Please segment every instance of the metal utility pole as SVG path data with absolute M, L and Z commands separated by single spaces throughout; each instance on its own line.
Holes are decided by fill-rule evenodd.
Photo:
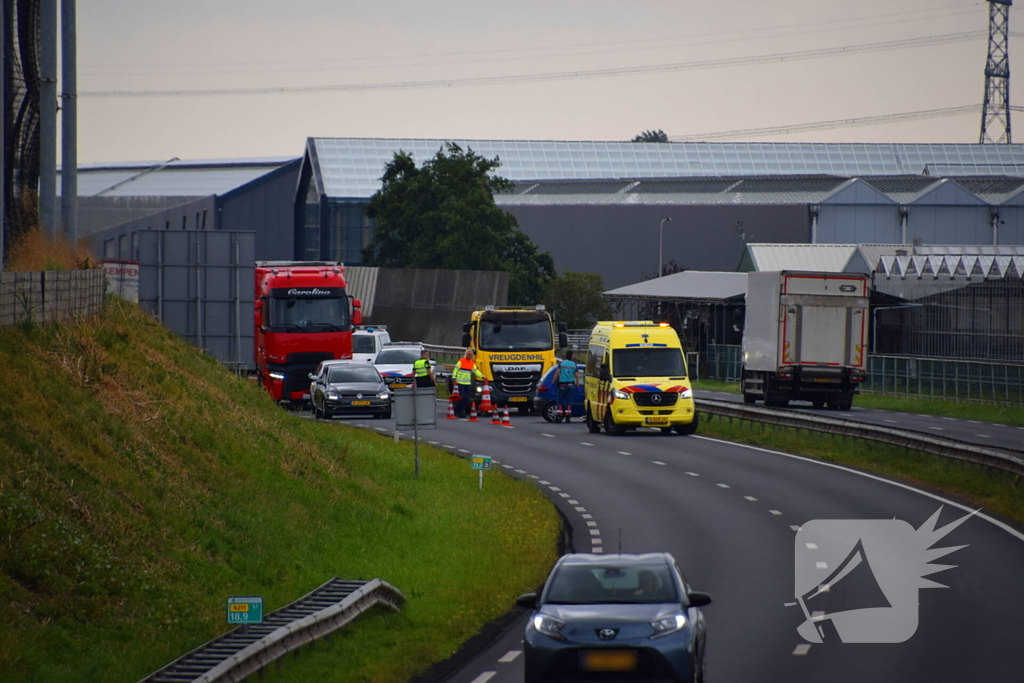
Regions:
M 4 244 L 6 229 L 6 206 L 5 201 L 7 188 L 6 177 L 7 124 L 8 118 L 7 112 L 6 83 L 6 47 L 7 3 L 3 3 L 0 7 L 0 273 L 4 272 L 4 261 L 5 257 Z
M 990 7 L 988 50 L 985 72 L 985 91 L 981 121 L 980 144 L 1008 144 L 1012 142 L 1011 129 L 1009 87 L 1010 73 L 1008 51 L 1008 16 L 1012 0 L 988 0 Z
M 40 7 L 40 168 L 39 195 L 39 214 L 40 226 L 46 235 L 52 239 L 56 237 L 56 142 L 57 120 L 57 0 L 41 0 Z
M 76 33 L 76 0 L 61 0 L 62 79 L 62 116 L 61 120 L 62 150 L 61 216 L 65 234 L 72 247 L 76 246 L 78 241 L 77 210 L 77 76 Z

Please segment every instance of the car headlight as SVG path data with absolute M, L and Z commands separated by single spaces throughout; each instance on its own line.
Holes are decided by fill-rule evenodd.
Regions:
M 337 393 L 332 392 L 328 392 L 325 397 L 329 400 L 338 400 L 339 396 Z
M 538 614 L 533 619 L 533 625 L 536 630 L 545 635 L 558 639 L 564 639 L 559 630 L 565 626 L 564 622 L 549 616 Z
M 686 616 L 682 613 L 652 621 L 651 625 L 655 632 L 650 638 L 658 638 L 678 631 L 684 628 L 687 622 Z
M 613 390 L 612 394 L 616 399 L 625 400 L 630 398 L 630 395 L 626 392 L 619 390 Z
M 269 377 L 274 380 L 281 381 L 285 380 L 285 375 L 282 373 L 274 372 L 270 372 Z
M 390 396 L 391 395 L 387 392 L 383 392 L 378 395 L 378 398 L 382 400 L 387 400 Z
M 684 399 L 691 399 L 693 395 L 692 392 L 692 388 L 688 388 L 679 393 L 679 398 Z

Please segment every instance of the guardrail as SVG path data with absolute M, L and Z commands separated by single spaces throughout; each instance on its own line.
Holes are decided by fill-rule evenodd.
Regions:
M 697 409 L 710 417 L 731 418 L 860 439 L 908 448 L 943 457 L 948 457 L 1005 471 L 1018 476 L 1024 476 L 1024 453 L 984 447 L 960 441 L 911 431 L 901 430 L 848 420 L 822 417 L 784 410 L 779 410 L 710 399 L 696 399 Z
M 302 598 L 265 616 L 263 623 L 241 626 L 203 645 L 143 679 L 139 683 L 180 683 L 185 680 L 194 683 L 224 683 L 240 681 L 288 653 L 297 649 L 344 626 L 378 603 L 398 612 L 405 599 L 401 591 L 381 579 L 366 581 L 350 581 L 334 578 Z

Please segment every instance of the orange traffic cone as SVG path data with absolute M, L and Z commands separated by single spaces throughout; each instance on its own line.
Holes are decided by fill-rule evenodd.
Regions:
M 476 404 L 471 401 L 470 416 L 468 420 L 470 422 L 475 422 L 479 421 L 477 415 Z
M 492 418 L 490 424 L 493 425 L 500 425 L 502 424 L 498 409 L 494 407 L 491 413 Z
M 502 418 L 501 426 L 511 427 L 512 425 L 510 419 L 509 410 L 507 406 L 505 406 Z
M 457 419 L 455 414 L 454 407 L 455 403 L 459 398 L 457 387 L 456 385 L 453 390 L 449 400 L 447 414 L 446 419 L 452 420 L 453 419 Z
M 482 399 L 479 408 L 482 413 L 494 412 L 494 407 L 491 398 L 489 383 L 485 381 L 483 386 Z

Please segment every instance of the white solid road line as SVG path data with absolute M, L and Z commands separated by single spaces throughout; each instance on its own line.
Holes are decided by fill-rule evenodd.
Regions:
M 811 644 L 798 644 L 792 654 L 799 656 L 806 655 L 811 648 Z
M 897 423 L 900 421 L 896 420 L 885 419 L 884 421 L 890 423 Z
M 498 673 L 495 671 L 485 671 L 475 678 L 471 683 L 486 683 Z
M 503 656 L 497 660 L 500 663 L 510 663 L 516 659 L 520 655 L 522 651 L 520 650 L 511 650 Z
M 975 434 L 975 436 L 986 438 L 993 438 L 989 435 L 985 434 Z
M 1004 523 L 977 510 L 939 495 L 924 491 L 904 483 L 885 479 L 879 476 L 859 471 L 840 465 L 790 453 L 709 437 L 694 435 L 689 438 L 695 438 L 777 455 L 802 461 L 816 465 L 840 470 L 854 475 L 861 476 L 886 484 L 904 489 L 941 502 L 957 509 L 972 513 L 974 517 L 984 520 L 997 527 L 1024 543 L 1024 534 Z

